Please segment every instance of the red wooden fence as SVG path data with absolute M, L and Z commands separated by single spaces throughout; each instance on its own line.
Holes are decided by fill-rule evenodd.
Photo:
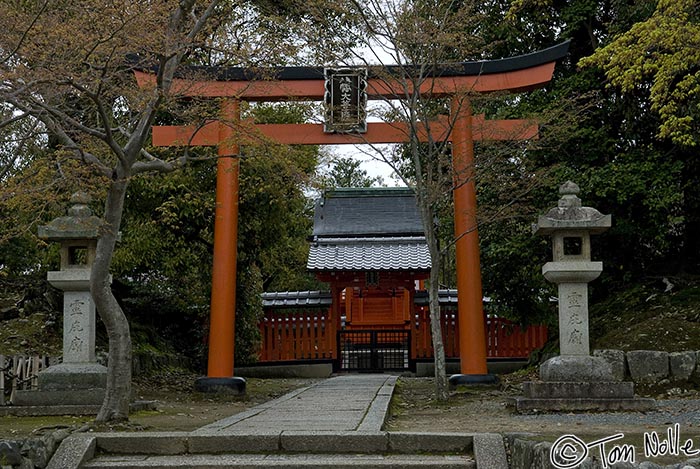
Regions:
M 334 322 L 330 320 L 329 309 L 311 309 L 292 313 L 282 310 L 268 309 L 259 324 L 262 342 L 259 361 L 267 362 L 295 360 L 335 359 L 337 354 L 336 333 Z M 535 350 L 545 345 L 547 338 L 547 327 L 543 325 L 532 325 L 524 328 L 504 318 L 488 317 L 486 321 L 487 358 L 526 358 Z M 411 359 L 429 359 L 433 357 L 429 312 L 427 307 L 416 307 L 413 320 L 409 325 L 411 333 Z M 458 327 L 458 319 L 456 310 L 444 309 L 441 314 L 441 326 L 446 358 L 459 358 Z
M 499 358 L 516 357 L 521 357 L 526 358 L 535 350 L 542 348 L 547 340 L 548 331 L 546 325 L 531 325 L 524 329 L 519 325 L 503 318 L 489 318 L 486 323 L 487 333 L 487 357 Z
M 336 356 L 336 330 L 328 310 L 318 309 L 311 309 L 292 313 L 275 310 L 267 310 L 259 324 L 262 342 L 261 352 L 258 360 L 262 362 L 294 360 L 334 359 Z
M 428 307 L 417 307 L 415 311 L 415 320 L 411 325 L 411 359 L 426 359 L 433 358 L 432 337 L 430 328 L 431 324 Z M 446 359 L 447 358 L 459 357 L 458 327 L 456 310 L 441 310 L 441 327 Z
M 486 341 L 488 358 L 527 358 L 533 351 L 543 347 L 547 340 L 548 331 L 546 325 L 531 325 L 525 328 L 507 319 L 489 316 L 486 320 Z M 415 314 L 416 321 L 412 324 L 412 348 L 411 355 L 413 359 L 433 358 L 429 311 L 427 307 L 418 307 Z M 459 358 L 458 327 L 458 318 L 456 310 L 444 309 L 441 313 L 441 326 L 446 358 Z

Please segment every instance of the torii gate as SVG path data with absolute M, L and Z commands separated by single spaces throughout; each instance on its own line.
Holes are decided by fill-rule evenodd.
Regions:
M 420 91 L 434 98 L 451 97 L 451 129 L 444 120 L 432 126 L 433 138 L 451 141 L 455 179 L 454 197 L 460 357 L 460 374 L 450 377 L 451 384 L 493 381 L 487 370 L 484 320 L 476 212 L 477 208 L 473 166 L 474 162 L 474 141 L 485 139 L 522 139 L 537 138 L 538 125 L 520 120 L 489 120 L 473 115 L 466 93 L 514 92 L 531 90 L 543 86 L 551 80 L 556 61 L 566 55 L 569 46 L 568 42 L 534 53 L 505 59 L 445 65 L 439 74 L 427 80 Z M 286 67 L 271 71 L 272 79 L 257 78 L 253 71 L 238 68 L 222 70 L 220 79 L 202 80 L 175 79 L 172 88 L 174 94 L 191 97 L 222 98 L 220 118 L 199 128 L 192 126 L 153 126 L 153 142 L 154 146 L 218 146 L 218 152 L 213 271 L 207 377 L 199 379 L 196 385 L 199 390 L 212 390 L 222 386 L 245 393 L 245 380 L 234 377 L 234 348 L 237 241 L 239 152 L 241 144 L 252 143 L 256 136 L 242 133 L 239 101 L 278 101 L 299 100 L 322 101 L 326 92 L 323 69 L 311 67 Z M 404 123 L 368 123 L 366 133 L 324 133 L 323 124 L 247 124 L 259 136 L 284 144 L 315 144 L 403 143 L 409 137 Z M 367 81 L 367 99 L 396 99 L 401 95 L 402 83 L 370 76 Z M 140 87 L 154 86 L 155 75 L 137 70 L 136 78 Z M 384 67 L 390 77 L 392 66 Z

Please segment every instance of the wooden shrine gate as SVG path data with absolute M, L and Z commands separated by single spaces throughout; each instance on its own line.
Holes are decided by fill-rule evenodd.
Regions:
M 204 388 L 222 386 L 226 381 L 233 387 L 245 388 L 245 381 L 234 377 L 234 346 L 235 326 L 239 155 L 241 146 L 267 138 L 282 144 L 310 144 L 405 143 L 410 136 L 407 125 L 400 122 L 367 123 L 366 133 L 348 132 L 327 133 L 321 124 L 254 124 L 241 121 L 240 101 L 266 102 L 304 100 L 325 101 L 327 94 L 327 84 L 322 69 L 317 67 L 287 67 L 274 70 L 219 69 L 216 77 L 191 80 L 181 76 L 173 81 L 172 92 L 178 96 L 220 100 L 220 117 L 203 125 L 153 126 L 153 142 L 154 146 L 218 146 L 216 206 L 214 230 L 214 255 L 207 378 L 198 381 Z M 542 87 L 551 80 L 556 61 L 567 54 L 568 42 L 531 54 L 497 60 L 444 64 L 436 68 L 434 75 L 410 92 L 450 100 L 450 117 L 430 124 L 430 135 L 424 131 L 418 138 L 451 142 L 455 181 L 453 193 L 456 256 L 461 260 L 456 266 L 459 297 L 461 375 L 481 377 L 487 374 L 485 333 L 484 329 L 474 166 L 474 142 L 486 139 L 522 140 L 537 137 L 537 124 L 514 120 L 489 120 L 472 113 L 469 96 L 498 92 L 520 92 Z M 383 74 L 368 76 L 365 87 L 367 99 L 400 99 L 406 92 L 405 85 L 393 77 L 401 76 L 394 66 L 382 67 Z M 153 69 L 134 72 L 138 86 L 151 89 L 158 81 Z

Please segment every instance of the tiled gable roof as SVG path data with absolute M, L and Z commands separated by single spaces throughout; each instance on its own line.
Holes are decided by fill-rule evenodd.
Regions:
M 331 307 L 332 299 L 330 291 L 286 291 L 284 292 L 266 292 L 262 294 L 262 298 L 263 306 L 267 308 L 287 308 L 310 307 Z M 440 289 L 438 296 L 440 305 L 445 306 L 453 306 L 457 305 L 457 290 L 453 289 Z M 417 291 L 414 298 L 414 303 L 419 306 L 428 306 L 428 291 Z
M 424 232 L 414 193 L 410 188 L 369 188 L 367 189 L 337 189 L 326 193 L 323 198 L 317 200 L 315 207 L 313 236 L 321 237 L 408 236 L 423 236 Z
M 320 307 L 322 306 L 329 307 L 332 303 L 331 291 L 287 291 L 285 292 L 266 292 L 262 294 L 263 307 L 289 308 L 310 306 L 311 307 Z
M 421 271 L 430 270 L 430 257 L 414 192 L 408 188 L 360 188 L 356 189 L 336 189 L 325 193 L 323 198 L 316 201 L 314 220 L 313 238 L 306 267 L 312 271 L 351 271 L 400 270 Z
M 429 270 L 431 265 L 428 248 L 424 237 L 397 237 L 395 238 L 319 238 L 311 244 L 306 268 L 313 271 L 354 270 L 364 271 L 373 270 Z

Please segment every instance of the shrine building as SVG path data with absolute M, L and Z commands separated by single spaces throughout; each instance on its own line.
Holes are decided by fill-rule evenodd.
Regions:
M 327 191 L 316 202 L 307 269 L 329 286 L 329 291 L 269 292 L 263 294 L 264 316 L 260 323 L 262 343 L 259 364 L 327 363 L 336 371 L 422 371 L 433 359 L 427 292 L 423 288 L 423 282 L 429 277 L 430 257 L 415 196 L 410 188 L 342 188 Z M 507 320 L 484 315 L 487 340 L 487 360 L 492 364 L 499 361 L 523 362 L 547 341 L 546 326 L 531 326 L 524 330 Z M 446 356 L 456 372 L 459 357 L 457 300 L 457 290 L 440 290 L 441 320 Z

